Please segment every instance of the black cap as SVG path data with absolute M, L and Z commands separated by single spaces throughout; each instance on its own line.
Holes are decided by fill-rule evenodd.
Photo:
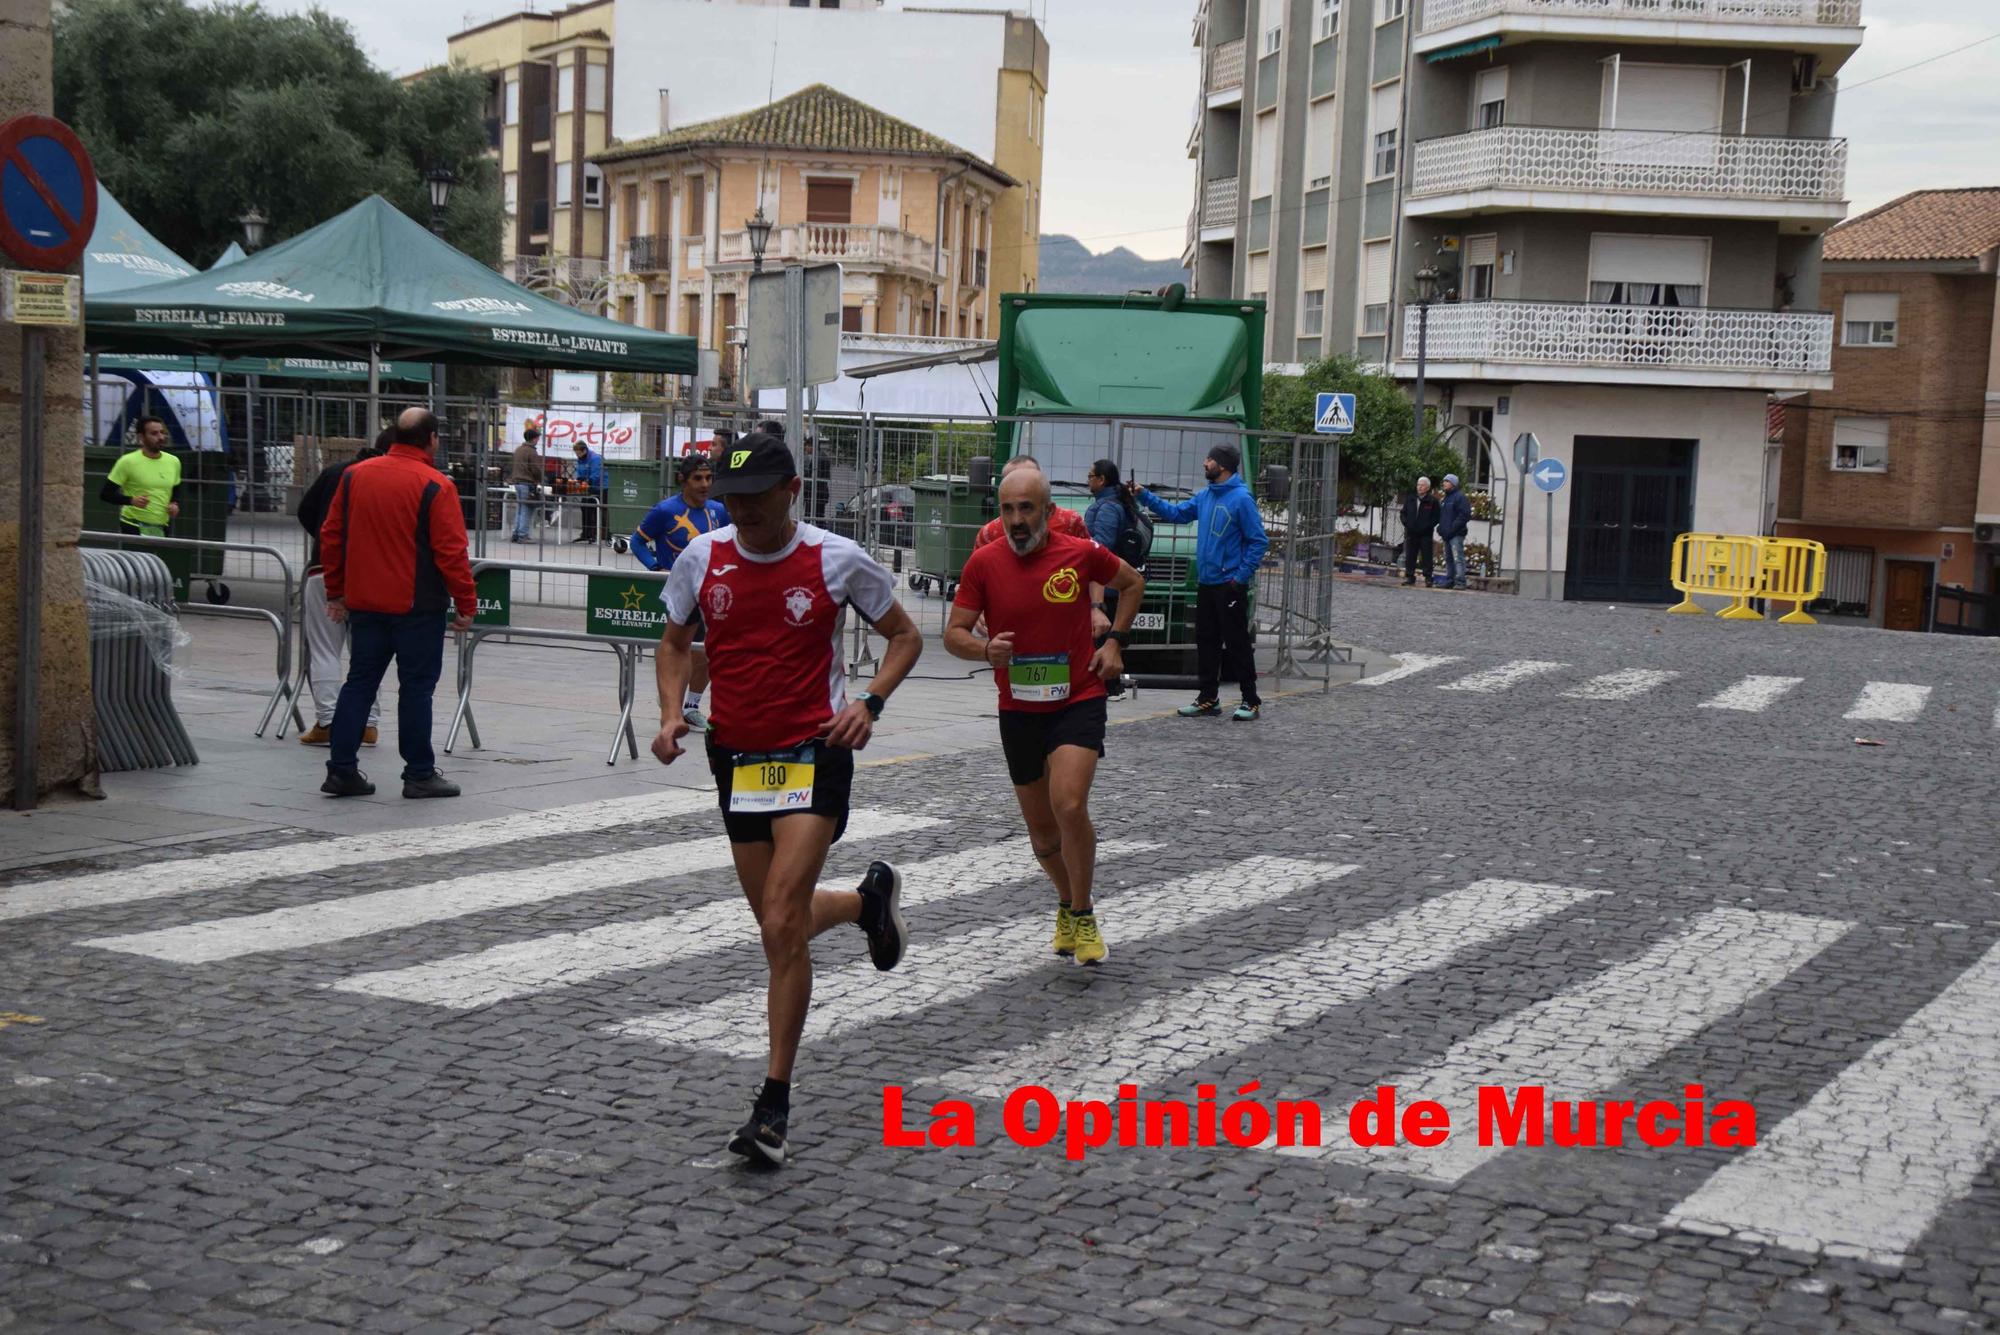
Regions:
M 740 438 L 717 452 L 714 458 L 714 480 L 710 495 L 718 496 L 759 494 L 797 477 L 797 469 L 790 451 L 780 438 L 758 431 Z

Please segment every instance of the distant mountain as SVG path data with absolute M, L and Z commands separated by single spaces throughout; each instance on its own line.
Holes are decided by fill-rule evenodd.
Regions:
M 1081 242 L 1068 235 L 1043 235 L 1040 239 L 1040 276 L 1037 290 L 1059 293 L 1122 293 L 1135 289 L 1154 289 L 1170 283 L 1188 281 L 1187 271 L 1175 260 L 1148 261 L 1122 246 L 1103 254 L 1092 254 Z

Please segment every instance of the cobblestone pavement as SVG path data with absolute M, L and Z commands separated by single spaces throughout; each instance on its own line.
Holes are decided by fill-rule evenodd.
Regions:
M 903 970 L 876 976 L 847 929 L 819 942 L 819 992 L 794 1100 L 794 1163 L 751 1173 L 721 1150 L 759 1078 L 761 960 L 704 796 L 668 790 L 374 842 L 284 832 L 0 873 L 0 1328 L 232 1330 L 858 1329 L 885 1330 L 1982 1330 L 2000 1326 L 2000 839 L 2000 643 L 1751 624 L 1420 590 L 1340 590 L 1343 636 L 1403 658 L 1366 684 L 1272 702 L 1260 724 L 1146 718 L 1114 729 L 1095 808 L 1107 846 L 1099 905 L 1112 959 L 1087 971 L 1045 957 L 1050 893 L 1030 872 L 996 750 L 862 769 L 841 879 L 878 854 L 906 864 L 916 942 Z M 1154 1098 L 1313 1098 L 1326 1109 L 1326 1147 L 1096 1148 L 1077 1162 L 1002 1134 L 1001 1096 L 1028 1082 L 1068 1099 L 1112 1099 L 1127 1080 Z M 1541 1084 L 1559 1099 L 1749 1101 L 1759 1145 L 1480 1146 L 1477 1088 Z M 1360 1150 L 1346 1137 L 1346 1109 L 1384 1084 L 1444 1103 L 1455 1132 L 1441 1147 Z M 935 1099 L 966 1098 L 978 1115 L 972 1148 L 886 1147 L 883 1086 L 906 1086 L 913 1125 Z

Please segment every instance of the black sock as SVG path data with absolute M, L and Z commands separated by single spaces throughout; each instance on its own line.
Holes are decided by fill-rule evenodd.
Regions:
M 789 1082 L 767 1077 L 756 1101 L 759 1107 L 781 1112 L 789 1112 Z

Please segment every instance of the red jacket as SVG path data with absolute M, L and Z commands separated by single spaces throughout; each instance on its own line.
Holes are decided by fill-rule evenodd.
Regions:
M 453 482 L 431 465 L 428 451 L 397 442 L 385 456 L 355 462 L 344 471 L 320 529 L 321 558 L 327 599 L 343 599 L 350 610 L 395 614 L 443 612 L 455 601 L 457 612 L 468 618 L 476 614 L 477 601 L 460 501 Z

